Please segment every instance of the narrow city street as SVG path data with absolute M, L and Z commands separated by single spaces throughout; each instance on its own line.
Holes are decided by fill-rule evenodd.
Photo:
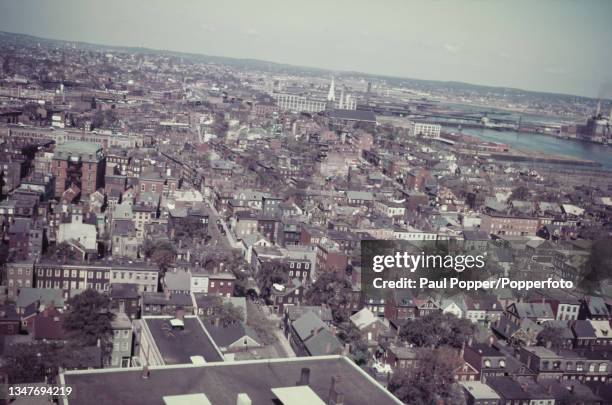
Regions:
M 267 309 L 262 307 L 258 304 L 248 299 L 247 301 L 248 324 L 256 330 L 263 342 L 269 345 L 277 353 L 278 357 L 295 357 L 295 354 L 283 332 L 280 326 L 282 320 L 278 317 L 267 313 Z

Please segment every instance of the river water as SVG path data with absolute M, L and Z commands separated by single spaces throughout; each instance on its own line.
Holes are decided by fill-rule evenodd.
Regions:
M 519 133 L 515 131 L 498 131 L 489 129 L 465 128 L 460 131 L 452 127 L 447 127 L 445 131 L 452 132 L 459 132 L 477 137 L 483 140 L 506 144 L 513 148 L 525 150 L 529 150 L 552 154 L 561 155 L 598 162 L 606 169 L 612 171 L 612 146 L 598 144 L 559 138 L 553 136 L 528 133 Z

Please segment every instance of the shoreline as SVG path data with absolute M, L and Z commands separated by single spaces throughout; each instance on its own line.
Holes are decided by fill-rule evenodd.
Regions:
M 488 152 L 486 153 L 490 158 L 502 161 L 543 164 L 552 164 L 596 169 L 607 172 L 612 171 L 604 166 L 599 162 L 593 160 L 577 158 L 569 155 L 550 153 L 539 151 L 526 150 L 522 148 L 514 147 L 506 143 L 481 139 L 480 137 L 471 134 L 461 133 L 461 136 L 466 137 L 480 143 L 481 142 L 507 146 L 507 151 L 503 152 Z

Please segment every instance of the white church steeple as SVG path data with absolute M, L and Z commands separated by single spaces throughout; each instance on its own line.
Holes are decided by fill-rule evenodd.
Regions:
M 332 78 L 328 93 L 327 100 L 331 102 L 335 101 L 335 83 L 333 75 Z

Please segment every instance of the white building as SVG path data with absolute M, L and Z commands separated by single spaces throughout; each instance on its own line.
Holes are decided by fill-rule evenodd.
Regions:
M 441 125 L 428 123 L 410 122 L 408 129 L 410 136 L 415 136 L 419 135 L 428 138 L 439 138 L 441 131 Z
M 412 241 L 434 241 L 438 239 L 438 235 L 433 232 L 428 232 L 422 231 L 409 226 L 403 229 L 399 228 L 394 229 L 393 234 L 394 239 Z
M 132 347 L 132 323 L 128 316 L 124 313 L 117 313 L 111 322 L 112 336 L 111 367 L 131 367 Z
M 336 99 L 335 80 L 332 78 L 326 100 L 322 98 L 310 97 L 296 94 L 278 93 L 273 95 L 280 109 L 285 110 L 299 112 L 320 112 L 326 110 L 329 105 L 335 109 L 356 110 L 357 106 L 357 100 L 349 94 L 345 94 L 344 87 L 341 90 L 339 99 Z
M 68 223 L 60 223 L 57 238 L 58 243 L 67 242 L 71 242 L 88 251 L 95 251 L 97 248 L 97 229 L 95 225 L 83 223 L 82 213 L 75 210 L 72 214 L 72 222 Z
M 286 94 L 276 94 L 275 96 L 277 104 L 281 110 L 286 110 L 300 112 L 320 112 L 325 110 L 326 106 L 326 102 L 322 100 L 317 100 L 298 95 Z

